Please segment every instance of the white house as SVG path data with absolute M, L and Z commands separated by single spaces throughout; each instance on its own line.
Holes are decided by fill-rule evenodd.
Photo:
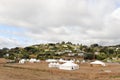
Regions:
M 75 53 L 68 53 L 68 56 L 75 56 Z
M 67 62 L 63 64 L 62 63 L 59 67 L 59 69 L 68 70 L 74 70 L 79 69 L 79 65 L 74 63 L 70 61 L 68 62 Z
M 84 53 L 82 52 L 77 54 L 79 55 L 77 56 L 79 56 L 83 57 L 84 55 Z

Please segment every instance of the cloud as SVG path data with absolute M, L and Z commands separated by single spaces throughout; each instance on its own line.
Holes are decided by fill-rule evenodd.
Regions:
M 0 37 L 0 46 L 1 44 L 0 48 L 7 47 L 5 48 L 10 48 L 18 46 L 21 46 L 19 42 L 15 39 L 6 38 L 2 37 Z M 13 45 L 14 45 L 14 46 L 13 47 Z
M 5 0 L 1 0 L 1 10 L 0 8 L 1 15 L 1 19 L 0 20 L 6 23 L 6 22 L 14 25 L 28 27 L 28 28 L 37 27 L 56 27 L 65 25 L 66 26 L 73 26 L 77 25 L 78 26 L 82 25 L 86 27 L 87 26 L 93 27 L 91 25 L 97 20 L 95 19 L 102 18 L 100 17 L 106 15 L 106 13 L 111 11 L 112 7 L 114 7 L 112 3 L 114 1 L 105 0 L 107 1 L 99 0 L 101 1 L 91 0 L 92 1 L 84 0 L 69 0 L 71 1 L 63 0 L 50 0 L 52 1 L 46 0 L 40 0 L 32 1 L 34 0 L 24 1 L 25 0 L 17 1 L 13 0 L 11 1 Z
M 18 1 L 14 0 L 0 0 L 0 23 L 16 27 L 17 28 L 22 28 L 26 30 L 22 32 L 22 33 L 18 31 L 18 33 L 14 34 L 14 35 L 22 37 L 25 37 L 28 42 L 36 43 L 39 42 L 52 42 L 65 41 L 69 41 L 77 43 L 81 42 L 86 44 L 90 43 L 99 42 L 99 43 L 104 42 L 109 42 L 109 44 L 114 44 L 119 42 L 115 42 L 115 40 L 119 41 L 120 39 L 119 35 L 120 35 L 119 29 L 120 22 L 119 24 L 120 17 L 119 13 L 120 13 L 119 5 L 120 1 L 118 0 L 68 0 L 34 0 L 22 0 Z

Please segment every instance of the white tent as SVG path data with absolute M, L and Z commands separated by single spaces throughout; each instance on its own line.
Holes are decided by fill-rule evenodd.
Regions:
M 19 62 L 21 64 L 23 64 L 27 61 L 25 59 L 21 59 Z
M 31 63 L 39 62 L 41 61 L 33 58 L 32 58 L 28 61 Z
M 64 63 L 67 62 L 67 60 L 59 59 L 59 63 L 60 62 Z
M 46 62 L 57 62 L 57 60 L 55 59 L 47 59 Z
M 34 63 L 36 60 L 37 59 L 31 58 L 29 61 L 29 62 Z
M 57 63 L 50 63 L 49 62 L 48 67 L 59 68 L 59 65 L 61 64 Z
M 95 64 L 99 65 L 106 66 L 104 62 L 96 60 L 96 61 L 89 63 L 93 65 Z
M 74 70 L 79 69 L 79 65 L 74 63 L 70 61 L 68 62 L 67 62 L 59 66 L 59 69 L 68 70 Z

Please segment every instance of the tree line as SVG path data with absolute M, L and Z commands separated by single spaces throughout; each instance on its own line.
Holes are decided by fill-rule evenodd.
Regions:
M 17 60 L 24 58 L 27 59 L 31 58 L 35 58 L 44 60 L 49 58 L 53 58 L 57 59 L 62 58 L 67 58 L 86 59 L 90 60 L 94 59 L 103 60 L 114 60 L 114 59 L 118 60 L 120 57 L 120 45 L 108 46 L 103 46 L 96 44 L 91 44 L 90 46 L 79 44 L 74 44 L 70 42 L 64 42 L 64 41 L 60 43 L 55 43 L 41 44 L 35 45 L 24 47 L 18 47 L 9 49 L 7 48 L 0 49 L 0 57 L 3 58 L 3 57 L 8 59 Z M 74 54 L 73 56 L 69 56 L 68 54 Z M 83 55 L 78 55 L 78 54 L 82 54 Z

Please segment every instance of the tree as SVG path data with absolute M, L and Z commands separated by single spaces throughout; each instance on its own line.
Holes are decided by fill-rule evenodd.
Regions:
M 68 42 L 65 43 L 67 44 L 72 45 L 72 43 L 68 41 Z
M 37 55 L 33 54 L 29 55 L 29 58 L 37 58 Z
M 114 52 L 114 49 L 110 49 L 112 48 L 108 49 L 108 53 L 111 54 L 115 53 Z
M 107 55 L 105 53 L 101 53 L 97 55 L 96 54 L 96 59 L 101 60 L 103 60 L 107 58 Z
M 2 48 L 4 49 L 0 49 L 0 57 L 1 59 L 4 55 L 8 53 L 9 49 L 7 48 Z
M 120 58 L 120 54 L 116 55 L 119 57 L 117 58 Z
M 64 40 L 63 42 L 62 40 L 61 44 L 65 44 Z
M 98 47 L 100 45 L 96 44 L 91 44 L 90 47 Z
M 94 59 L 94 54 L 90 53 L 86 53 L 84 57 L 86 59 L 90 59 L 90 60 Z

